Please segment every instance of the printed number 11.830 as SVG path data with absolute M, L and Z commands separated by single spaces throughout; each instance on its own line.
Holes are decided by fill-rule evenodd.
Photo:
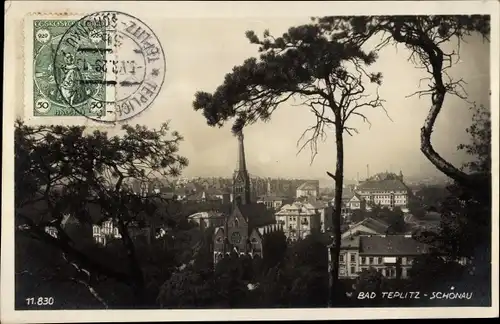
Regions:
M 28 297 L 30 298 L 26 298 L 26 302 L 27 306 L 42 306 L 53 305 L 54 303 L 54 298 L 52 297 Z

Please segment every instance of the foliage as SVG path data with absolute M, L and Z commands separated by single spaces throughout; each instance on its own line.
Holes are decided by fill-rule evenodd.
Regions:
M 459 183 L 454 183 L 448 187 L 449 194 L 438 210 L 442 216 L 441 223 L 438 233 L 420 233 L 416 238 L 431 245 L 436 253 L 442 257 L 437 259 L 426 259 L 419 261 L 424 265 L 419 265 L 419 277 L 435 282 L 449 282 L 451 270 L 455 274 L 452 285 L 466 287 L 468 291 L 473 291 L 480 298 L 473 298 L 487 304 L 491 302 L 491 293 L 490 289 L 491 275 L 491 164 L 491 137 L 487 134 L 491 132 L 489 120 L 484 112 L 477 112 L 472 125 L 469 129 L 472 139 L 472 144 L 458 146 L 474 158 L 472 162 L 466 163 L 464 167 L 470 168 L 474 172 L 469 176 L 475 178 L 474 186 L 466 186 Z M 467 259 L 466 267 L 458 267 L 462 270 L 448 267 L 456 267 L 456 262 Z
M 404 221 L 404 214 L 400 208 L 396 207 L 392 210 L 386 207 L 382 207 L 373 217 L 383 221 L 389 225 L 387 232 L 390 234 L 398 234 L 406 232 L 406 225 Z
M 337 243 L 332 251 L 332 288 L 338 281 L 338 263 L 340 243 L 341 203 L 343 180 L 343 131 L 351 135 L 358 130 L 349 126 L 347 122 L 356 117 L 369 122 L 361 110 L 372 108 L 383 108 L 382 101 L 378 95 L 367 94 L 366 86 L 371 83 L 381 85 L 382 76 L 379 72 L 373 73 L 366 70 L 376 59 L 375 52 L 365 52 L 358 43 L 350 41 L 348 37 L 328 34 L 320 24 L 313 22 L 309 24 L 289 28 L 281 37 L 274 37 L 266 30 L 261 39 L 252 31 L 248 31 L 246 35 L 250 42 L 259 46 L 259 58 L 249 58 L 226 75 L 224 81 L 213 93 L 197 92 L 193 104 L 194 110 L 201 110 L 210 126 L 222 126 L 228 119 L 235 118 L 232 131 L 239 134 L 244 126 L 260 120 L 269 121 L 274 111 L 283 103 L 294 101 L 310 111 L 316 118 L 316 122 L 304 131 L 299 141 L 309 136 L 299 150 L 310 145 L 312 156 L 311 163 L 317 153 L 317 140 L 325 138 L 331 127 L 336 140 L 336 163 L 335 174 L 327 172 L 336 182 L 335 205 L 332 215 L 332 223 Z
M 287 240 L 285 235 L 283 231 L 275 231 L 270 233 L 266 234 L 263 244 L 264 257 L 263 258 L 263 265 L 264 269 L 269 269 L 275 266 L 282 261 L 285 255 L 287 248 Z
M 415 197 L 410 201 L 411 203 L 409 207 L 410 210 L 416 217 L 421 218 L 423 217 L 426 211 L 437 210 L 441 205 L 444 200 L 449 196 L 449 192 L 445 186 L 435 185 L 429 185 L 418 189 L 415 194 Z
M 327 250 L 322 236 L 318 234 L 314 234 L 292 244 L 288 249 L 285 257 L 282 262 L 264 273 L 259 282 L 258 289 L 254 292 L 261 297 L 257 302 L 257 306 L 262 307 L 323 307 L 327 304 L 328 289 L 328 271 Z
M 364 210 L 358 209 L 356 209 L 352 211 L 351 218 L 352 223 L 356 223 L 361 221 L 365 219 L 366 217 L 366 213 Z
M 466 129 L 471 138 L 471 143 L 458 145 L 458 149 L 463 150 L 470 156 L 475 159 L 467 163 L 462 167 L 467 169 L 471 172 L 490 172 L 491 168 L 491 114 L 489 109 L 487 109 L 484 105 L 471 107 L 474 111 L 471 126 Z
M 183 139 L 176 131 L 169 134 L 168 124 L 163 125 L 159 130 L 149 130 L 142 126 L 123 126 L 124 135 L 109 137 L 105 132 L 97 131 L 90 133 L 83 127 L 41 126 L 31 127 L 17 121 L 15 132 L 15 197 L 17 240 L 21 231 L 29 235 L 30 240 L 37 240 L 38 244 L 56 249 L 77 274 L 69 279 L 80 283 L 87 288 L 97 300 L 107 307 L 106 301 L 100 297 L 93 285 L 101 282 L 103 276 L 117 281 L 133 289 L 138 303 L 147 303 L 145 277 L 141 264 L 142 257 L 134 243 L 136 228 L 148 223 L 152 232 L 164 224 L 175 225 L 178 219 L 168 216 L 168 202 L 158 197 L 142 197 L 133 193 L 127 184 L 134 180 L 148 181 L 155 177 L 179 174 L 180 170 L 187 165 L 187 160 L 177 154 L 179 142 Z M 111 219 L 121 234 L 121 242 L 102 251 L 91 243 L 91 226 L 107 219 Z M 46 234 L 45 229 L 48 224 L 57 231 L 56 237 Z M 70 214 L 71 226 L 65 223 Z M 120 262 L 109 262 L 121 257 Z M 80 227 L 81 231 L 75 230 L 74 226 Z

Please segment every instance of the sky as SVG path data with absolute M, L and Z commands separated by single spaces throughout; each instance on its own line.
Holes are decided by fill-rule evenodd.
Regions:
M 291 26 L 307 23 L 309 18 L 302 19 L 205 19 L 201 20 L 183 19 L 150 23 L 150 27 L 157 32 L 167 57 L 167 70 L 162 91 L 153 107 L 132 121 L 153 126 L 170 119 L 172 128 L 179 131 L 186 138 L 179 149 L 190 161 L 190 166 L 183 172 L 185 176 L 229 176 L 236 166 L 237 142 L 230 132 L 231 121 L 222 128 L 209 127 L 201 113 L 193 110 L 192 105 L 195 92 L 200 90 L 211 92 L 223 81 L 224 75 L 247 58 L 257 55 L 257 47 L 248 43 L 244 31 L 255 30 L 260 36 L 267 27 L 273 35 L 280 35 Z M 419 150 L 419 131 L 428 112 L 430 98 L 405 97 L 418 89 L 419 79 L 424 75 L 407 60 L 408 52 L 402 48 L 388 47 L 381 52 L 379 59 L 370 69 L 383 73 L 383 83 L 379 91 L 381 97 L 386 100 L 385 107 L 387 114 L 382 110 L 367 111 L 372 127 L 360 120 L 353 120 L 350 125 L 359 129 L 359 134 L 345 137 L 345 179 L 366 177 L 368 163 L 370 173 L 401 170 L 407 176 L 430 176 L 439 174 Z M 319 145 L 318 154 L 311 165 L 311 152 L 307 149 L 298 154 L 297 142 L 305 128 L 314 123 L 314 117 L 307 108 L 284 103 L 274 114 L 268 123 L 259 122 L 244 129 L 247 166 L 251 174 L 274 177 L 299 177 L 324 178 L 326 170 L 333 171 L 335 164 L 335 143 L 333 135 Z M 462 163 L 464 158 L 456 149 L 457 145 L 469 139 L 464 129 L 470 124 L 471 116 L 468 104 L 457 98 L 447 97 L 436 124 L 432 139 L 436 150 L 444 157 L 457 165 Z M 461 44 L 461 61 L 449 72 L 452 76 L 465 78 L 469 100 L 488 105 L 489 97 L 489 46 L 480 39 L 468 39 L 466 44 Z
M 129 120 L 129 124 L 143 124 L 156 129 L 164 122 L 170 121 L 171 128 L 180 132 L 185 137 L 180 147 L 180 153 L 189 159 L 190 165 L 183 171 L 183 176 L 230 176 L 237 164 L 237 140 L 230 132 L 231 122 L 221 128 L 209 127 L 201 112 L 191 108 L 196 91 L 213 92 L 223 80 L 225 75 L 247 58 L 258 55 L 257 46 L 249 44 L 244 31 L 253 30 L 260 36 L 266 28 L 274 35 L 280 35 L 290 27 L 309 22 L 309 17 L 299 18 L 187 19 L 183 18 L 163 20 L 152 17 L 144 21 L 156 34 L 163 47 L 166 59 L 165 81 L 160 93 L 152 105 L 140 115 Z M 430 98 L 405 97 L 418 89 L 419 80 L 424 74 L 407 61 L 408 53 L 402 46 L 398 49 L 392 46 L 384 49 L 376 63 L 370 67 L 370 71 L 383 73 L 383 83 L 378 92 L 385 101 L 385 111 L 372 109 L 365 111 L 371 123 L 371 127 L 361 120 L 352 120 L 349 126 L 358 128 L 359 133 L 353 136 L 345 135 L 345 179 L 366 178 L 368 164 L 370 174 L 387 171 L 400 172 L 412 177 L 440 175 L 419 150 L 419 132 L 430 106 Z M 303 131 L 314 122 L 315 118 L 306 107 L 284 103 L 275 112 L 268 123 L 259 122 L 244 129 L 247 166 L 251 174 L 265 177 L 326 178 L 326 171 L 333 172 L 335 167 L 335 143 L 333 133 L 323 142 L 319 144 L 317 156 L 311 164 L 311 152 L 307 148 L 299 154 L 297 143 Z M 448 96 L 436 123 L 432 139 L 435 148 L 443 157 L 457 165 L 463 164 L 464 157 L 455 147 L 468 139 L 465 129 L 470 123 L 469 103 Z M 479 39 L 470 38 L 467 43 L 461 45 L 461 61 L 449 71 L 452 76 L 465 78 L 469 100 L 489 106 L 489 45 Z

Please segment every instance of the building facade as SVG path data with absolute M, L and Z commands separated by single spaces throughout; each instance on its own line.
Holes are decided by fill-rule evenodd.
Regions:
M 265 205 L 268 209 L 275 210 L 279 210 L 285 203 L 290 202 L 291 202 L 291 200 L 284 197 L 269 195 L 265 195 L 267 196 L 261 196 L 257 201 L 257 203 L 261 203 Z
M 341 250 L 339 262 L 339 274 L 341 278 L 356 278 L 362 271 L 370 268 L 374 268 L 387 278 L 393 279 L 398 278 L 407 278 L 414 258 L 430 251 L 428 246 L 415 240 L 409 235 L 362 235 L 360 236 L 352 236 L 345 238 L 341 241 Z
M 359 184 L 355 190 L 357 199 L 362 200 L 366 203 L 366 207 L 369 208 L 374 205 L 379 205 L 383 207 L 393 208 L 398 207 L 402 209 L 406 209 L 410 193 L 410 190 L 403 181 L 403 176 L 401 171 L 399 176 L 392 174 L 383 174 L 377 175 Z
M 276 224 L 272 213 L 268 210 L 264 204 L 251 202 L 250 179 L 246 166 L 243 138 L 241 131 L 238 137 L 238 163 L 233 179 L 233 203 L 231 212 L 223 220 L 221 226 L 216 227 L 214 233 L 213 249 L 214 265 L 224 257 L 231 254 L 244 255 L 253 258 L 257 257 L 263 258 L 265 252 L 264 247 L 265 234 L 272 230 L 279 230 L 279 226 L 270 226 Z
M 326 205 L 315 205 L 311 203 L 294 202 L 294 203 L 284 205 L 275 215 L 276 221 L 282 227 L 286 237 L 292 242 L 305 238 L 315 229 L 321 232 L 322 226 L 324 229 L 325 219 L 325 215 L 327 207 Z
M 303 197 L 316 199 L 319 195 L 319 182 L 307 181 L 303 183 L 296 189 L 296 198 L 300 198 Z

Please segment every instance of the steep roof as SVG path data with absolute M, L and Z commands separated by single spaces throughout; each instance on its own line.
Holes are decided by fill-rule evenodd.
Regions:
M 317 190 L 317 185 L 313 182 L 307 181 L 303 183 L 296 189 L 299 190 Z
M 257 200 L 261 201 L 265 201 L 269 202 L 274 201 L 282 201 L 288 199 L 286 198 L 281 196 L 269 195 L 265 195 L 267 196 L 262 196 Z
M 325 201 L 317 200 L 313 201 L 310 201 L 305 204 L 307 206 L 311 206 L 309 207 L 305 207 L 307 208 L 311 208 L 318 209 L 325 208 L 329 207 L 329 203 Z
M 271 212 L 267 209 L 265 205 L 260 203 L 251 203 L 249 204 L 244 204 L 237 206 L 243 216 L 248 223 L 249 224 L 249 228 L 253 228 L 271 224 L 275 223 L 274 217 Z
M 358 249 L 360 245 L 360 237 L 358 236 L 350 236 L 350 237 L 342 239 L 341 242 L 341 248 L 344 249 Z
M 355 191 L 351 188 L 349 187 L 345 187 L 347 188 L 343 188 L 342 193 L 342 200 L 348 200 L 353 199 L 351 198 L 355 196 Z
M 361 225 L 365 226 L 373 230 L 378 233 L 382 234 L 386 232 L 389 227 L 389 225 L 383 221 L 368 217 L 361 221 L 352 225 L 351 229 Z
M 357 191 L 374 191 L 379 190 L 389 191 L 393 190 L 395 191 L 408 190 L 407 186 L 399 179 L 384 179 L 382 180 L 369 180 L 362 183 L 358 186 Z
M 210 187 L 202 190 L 207 194 L 205 195 L 220 195 L 229 194 L 228 190 L 220 188 L 216 188 Z
M 429 246 L 419 242 L 410 237 L 403 235 L 397 235 L 377 236 L 360 236 L 360 255 L 382 255 L 386 256 L 395 255 L 418 255 L 428 252 Z

